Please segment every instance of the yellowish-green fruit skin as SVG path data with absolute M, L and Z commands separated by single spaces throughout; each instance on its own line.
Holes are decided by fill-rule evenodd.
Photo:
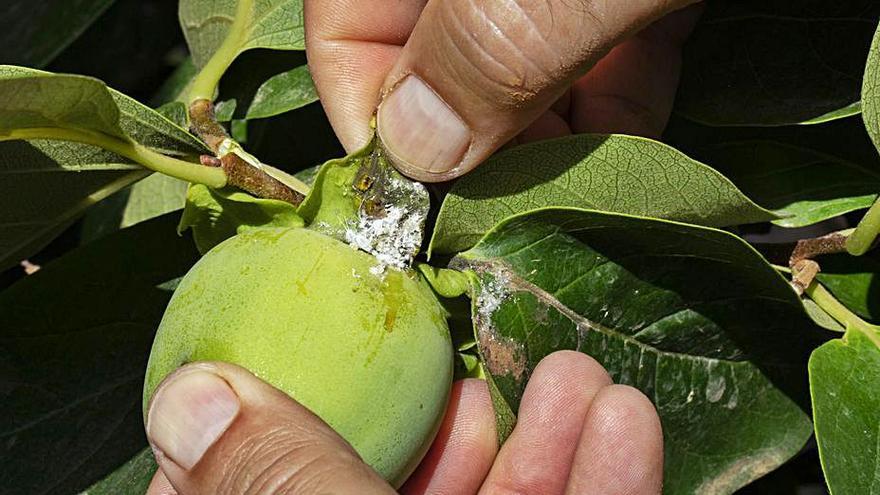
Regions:
M 418 464 L 435 436 L 446 407 L 452 376 L 452 350 L 445 312 L 428 286 L 419 276 L 388 268 L 383 278 L 369 272 L 376 264 L 375 258 L 307 228 L 256 230 L 236 236 L 211 249 L 185 276 L 172 297 L 156 335 L 146 375 L 144 395 L 145 407 L 160 381 L 183 363 L 215 359 L 241 365 L 311 409 L 351 443 L 363 459 L 396 487 L 400 485 Z

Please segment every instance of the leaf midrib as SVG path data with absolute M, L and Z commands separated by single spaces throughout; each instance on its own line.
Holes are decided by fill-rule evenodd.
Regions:
M 48 222 L 46 227 L 37 231 L 32 235 L 20 240 L 13 245 L 0 260 L 8 259 L 8 253 L 16 253 L 31 243 L 45 236 L 54 228 L 72 220 L 89 206 L 98 201 L 146 176 L 149 173 L 143 169 L 139 169 L 126 174 L 119 178 L 104 185 L 102 188 L 70 206 L 70 208 L 56 216 Z
M 722 363 L 732 366 L 750 366 L 749 360 L 739 361 L 663 350 L 639 340 L 629 335 L 595 322 L 575 312 L 563 304 L 551 294 L 533 283 L 526 280 L 514 271 L 504 261 L 477 259 L 463 254 L 453 259 L 453 265 L 463 265 L 459 267 L 469 269 L 477 273 L 489 273 L 495 275 L 503 273 L 508 282 L 507 287 L 515 292 L 524 292 L 532 294 L 542 303 L 555 309 L 574 323 L 579 332 L 582 329 L 595 330 L 608 337 L 617 338 L 635 345 L 641 349 L 652 352 L 659 357 L 665 357 L 709 363 Z
M 34 427 L 45 421 L 76 407 L 85 402 L 108 393 L 129 384 L 133 381 L 139 379 L 142 375 L 141 371 L 125 375 L 120 379 L 105 386 L 89 394 L 77 398 L 61 407 L 53 409 L 13 429 L 0 432 L 0 438 L 5 438 L 17 434 Z

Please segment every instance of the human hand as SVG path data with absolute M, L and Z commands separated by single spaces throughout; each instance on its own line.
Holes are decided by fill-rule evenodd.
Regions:
M 350 152 L 365 145 L 371 133 L 369 124 L 377 107 L 377 131 L 394 164 L 406 175 L 427 182 L 448 180 L 468 172 L 512 138 L 527 141 L 585 132 L 615 132 L 658 137 L 667 123 L 678 82 L 682 44 L 692 28 L 700 7 L 680 10 L 698 0 L 514 0 L 492 1 L 468 0 L 305 0 L 306 45 L 310 68 L 327 115 L 344 147 Z
M 613 385 L 606 371 L 593 359 L 579 352 L 561 351 L 544 358 L 534 370 L 521 402 L 517 425 L 506 443 L 498 451 L 491 403 L 486 383 L 476 379 L 455 382 L 447 412 L 431 450 L 401 491 L 406 494 L 441 493 L 455 494 L 496 493 L 550 494 L 559 493 L 660 494 L 662 478 L 662 435 L 658 416 L 648 398 L 629 386 Z M 245 493 L 351 494 L 394 493 L 393 489 L 359 458 L 353 449 L 326 424 L 302 406 L 242 368 L 226 363 L 196 363 L 181 368 L 160 385 L 150 405 L 146 429 L 160 467 L 148 491 L 148 495 L 240 494 Z

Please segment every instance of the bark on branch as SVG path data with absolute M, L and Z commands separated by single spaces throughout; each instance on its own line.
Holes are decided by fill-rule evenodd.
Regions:
M 226 174 L 228 183 L 261 198 L 282 200 L 297 206 L 304 200 L 304 194 L 294 190 L 234 153 L 226 153 L 221 155 L 220 149 L 222 144 L 230 138 L 224 127 L 217 122 L 212 102 L 203 98 L 193 102 L 188 109 L 191 123 L 191 130 L 204 141 L 218 157 L 206 157 L 202 159 L 202 163 L 209 166 L 220 166 Z

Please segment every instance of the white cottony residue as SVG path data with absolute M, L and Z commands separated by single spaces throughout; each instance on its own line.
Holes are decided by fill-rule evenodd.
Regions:
M 423 227 L 429 205 L 408 204 L 404 201 L 391 201 L 382 206 L 383 215 L 370 215 L 361 208 L 359 212 L 357 224 L 351 225 L 345 231 L 346 242 L 375 256 L 379 264 L 369 270 L 380 276 L 388 265 L 402 270 L 408 267 L 421 246 Z M 392 177 L 385 185 L 388 197 L 397 198 L 419 197 L 427 194 L 422 184 Z
M 509 282 L 509 277 L 502 271 L 491 274 L 495 276 L 489 277 L 484 277 L 481 284 L 481 289 L 477 297 L 477 302 L 478 316 L 481 322 L 485 325 L 491 324 L 492 316 L 509 294 L 508 290 Z
M 377 277 L 382 277 L 388 265 L 383 264 L 381 263 L 377 263 L 377 264 L 369 268 L 369 272 L 373 275 Z

